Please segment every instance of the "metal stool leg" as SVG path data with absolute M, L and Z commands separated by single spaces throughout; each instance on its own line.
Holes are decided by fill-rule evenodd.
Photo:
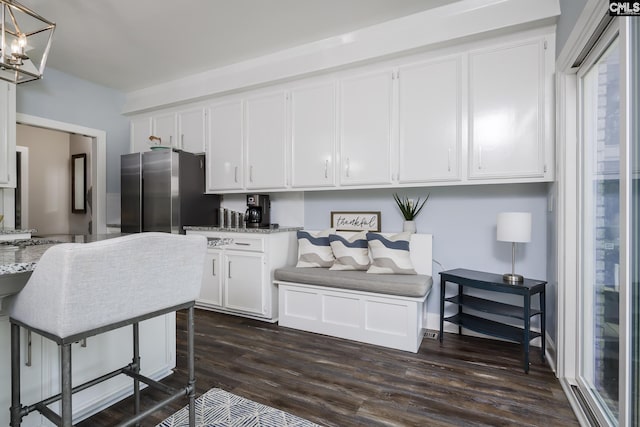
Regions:
M 62 423 L 62 427 L 72 427 L 72 372 L 71 365 L 72 367 L 71 354 L 71 344 L 63 344 L 61 347 L 61 394 L 62 408 L 61 413 Z
M 21 387 L 20 380 L 20 327 L 12 322 L 11 327 L 11 395 L 10 424 L 11 427 L 20 427 L 22 418 L 21 413 L 21 400 L 20 391 Z
M 138 375 L 140 371 L 140 365 L 139 332 L 139 323 L 137 322 L 132 325 L 133 327 L 133 364 L 134 368 L 133 371 Z M 140 412 L 140 381 L 136 378 L 134 378 L 134 410 L 136 417 Z M 138 422 L 134 425 L 138 426 L 141 424 Z
M 189 379 L 188 383 L 189 413 L 189 427 L 195 427 L 195 390 L 194 345 L 194 307 L 193 305 L 188 308 L 188 320 L 187 324 L 188 334 L 188 371 Z

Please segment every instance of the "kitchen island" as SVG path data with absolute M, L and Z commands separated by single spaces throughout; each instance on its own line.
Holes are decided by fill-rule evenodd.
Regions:
M 7 303 L 9 296 L 18 292 L 24 287 L 43 253 L 54 245 L 64 243 L 87 243 L 117 237 L 123 234 L 106 234 L 102 235 L 57 235 L 0 242 L 0 324 L 0 426 L 9 425 L 10 389 L 10 328 Z M 131 327 L 125 327 L 92 337 L 73 345 L 73 384 L 79 384 L 131 362 L 133 341 Z M 30 340 L 25 331 L 20 342 L 24 343 L 21 356 L 22 398 L 23 404 L 31 404 L 59 392 L 59 369 L 60 363 L 58 345 L 33 333 Z M 158 380 L 170 374 L 175 366 L 176 339 L 175 312 L 140 322 L 140 345 L 142 374 Z M 123 376 L 119 376 L 74 395 L 74 424 L 124 398 L 132 393 L 132 380 Z M 36 411 L 23 419 L 23 427 L 48 425 L 48 421 Z

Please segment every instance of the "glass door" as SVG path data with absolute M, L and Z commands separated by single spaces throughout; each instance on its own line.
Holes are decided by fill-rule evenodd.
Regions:
M 581 212 L 580 325 L 580 343 L 581 357 L 578 382 L 583 393 L 592 406 L 597 407 L 605 423 L 616 425 L 619 414 L 619 399 L 620 335 L 619 331 L 620 283 L 620 129 L 620 48 L 616 28 L 610 28 L 603 36 L 579 71 L 582 118 L 581 116 Z
M 630 32 L 629 50 L 630 54 L 630 86 L 629 91 L 630 95 L 630 117 L 634 118 L 631 122 L 631 145 L 630 149 L 631 161 L 630 225 L 631 229 L 630 235 L 631 239 L 630 246 L 631 304 L 631 325 L 630 329 L 631 343 L 631 390 L 630 395 L 631 425 L 640 426 L 640 261 L 640 245 L 639 241 L 640 227 L 640 124 L 637 118 L 640 117 L 640 19 L 629 18 Z

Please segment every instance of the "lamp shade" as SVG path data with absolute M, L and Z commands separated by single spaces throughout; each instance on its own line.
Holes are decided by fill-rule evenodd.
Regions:
M 497 221 L 497 241 L 514 242 L 531 242 L 532 218 L 531 213 L 525 212 L 504 212 L 498 214 Z

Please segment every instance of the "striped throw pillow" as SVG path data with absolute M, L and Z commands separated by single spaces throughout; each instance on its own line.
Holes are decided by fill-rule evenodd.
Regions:
M 366 236 L 366 231 L 355 233 L 350 239 L 337 234 L 331 234 L 329 237 L 330 244 L 336 259 L 330 270 L 367 270 L 370 262 L 368 247 L 368 242 Z
M 298 261 L 296 267 L 330 267 L 333 265 L 335 258 L 329 242 L 329 235 L 335 233 L 336 229 L 328 229 L 323 231 L 312 233 L 307 231 L 301 230 L 297 232 L 298 244 Z
M 413 266 L 410 256 L 410 243 L 411 233 L 406 232 L 386 237 L 377 233 L 367 233 L 367 238 L 373 261 L 367 272 L 377 274 L 409 274 L 413 275 L 417 274 Z

